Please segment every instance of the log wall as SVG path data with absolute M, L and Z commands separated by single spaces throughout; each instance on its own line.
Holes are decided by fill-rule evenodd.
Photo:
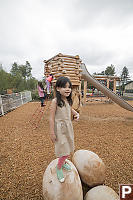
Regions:
M 78 87 L 81 83 L 81 78 L 80 71 L 81 71 L 80 67 L 81 61 L 78 55 L 74 56 L 68 55 L 64 55 L 60 53 L 59 54 L 55 56 L 48 60 L 45 60 L 44 63 L 45 63 L 44 70 L 44 74 L 47 78 L 51 72 L 52 75 L 53 73 L 54 78 L 53 83 L 55 83 L 57 79 L 61 76 L 63 76 L 67 77 L 71 80 L 72 84 L 72 86 L 76 86 Z

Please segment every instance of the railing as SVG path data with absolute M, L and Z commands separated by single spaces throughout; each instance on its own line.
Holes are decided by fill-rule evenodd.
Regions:
M 0 116 L 2 116 L 6 113 L 10 111 L 15 109 L 15 108 L 19 107 L 24 104 L 32 100 L 31 93 L 31 91 L 26 91 L 24 92 L 17 93 L 2 95 L 0 95 Z

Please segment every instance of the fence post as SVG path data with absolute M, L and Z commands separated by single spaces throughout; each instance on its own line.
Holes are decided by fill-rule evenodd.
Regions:
M 21 93 L 21 100 L 23 106 L 23 100 L 22 91 Z
M 30 102 L 32 99 L 31 91 L 29 91 Z
M 1 94 L 0 97 L 0 104 L 2 115 L 4 115 L 4 113 L 2 101 Z

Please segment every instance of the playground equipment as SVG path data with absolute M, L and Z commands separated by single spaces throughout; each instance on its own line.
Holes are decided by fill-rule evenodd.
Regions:
M 71 166 L 71 170 L 70 172 L 63 170 L 63 173 L 65 177 L 65 181 L 64 183 L 60 183 L 57 178 L 56 170 L 57 162 L 58 164 L 58 159 L 55 159 L 49 164 L 45 171 L 43 178 L 43 193 L 44 199 L 48 200 L 83 200 L 83 195 L 81 182 L 77 170 L 71 161 L 67 160 L 65 161 Z
M 84 183 L 91 187 L 98 185 L 103 184 L 105 180 L 105 165 L 102 160 L 103 159 L 100 159 L 98 155 L 93 152 L 86 150 L 79 150 L 75 152 L 72 159 L 73 162 L 78 171 L 81 178 Z
M 81 74 L 82 78 L 88 81 L 92 84 L 99 90 L 101 91 L 108 97 L 116 103 L 125 109 L 133 112 L 133 107 L 125 101 L 120 97 L 113 92 L 108 88 L 102 84 L 93 77 L 91 76 L 86 67 L 85 64 L 81 64 L 80 66 L 82 70 Z
M 81 61 L 78 55 L 74 56 L 66 55 L 64 55 L 60 53 L 48 60 L 44 60 L 45 65 L 44 69 L 44 73 L 46 77 L 47 78 L 51 73 L 54 77 L 54 79 L 52 82 L 54 90 L 54 96 L 55 94 L 55 87 L 56 81 L 60 76 L 64 76 L 68 77 L 71 81 L 72 85 L 73 94 L 72 98 L 74 103 L 72 107 L 78 111 L 79 111 L 80 107 L 81 89 L 81 76 L 80 71 L 81 73 L 80 64 L 81 66 Z
M 119 197 L 117 193 L 111 188 L 107 186 L 101 185 L 102 186 L 97 186 L 93 188 L 86 193 L 85 200 L 119 200 Z
M 81 77 L 80 73 L 81 71 L 80 67 L 81 63 L 81 61 L 78 55 L 74 56 L 66 55 L 64 55 L 60 53 L 48 60 L 43 61 L 45 62 L 45 64 L 44 73 L 47 78 L 51 73 L 54 77 L 54 79 L 53 83 L 55 83 L 57 79 L 61 76 L 67 76 L 71 80 L 73 88 L 80 86 Z
M 54 74 L 53 87 L 55 87 L 55 84 L 58 77 L 62 76 L 66 76 L 71 79 L 72 85 L 72 89 L 74 94 L 73 97 L 73 101 L 77 108 L 75 108 L 78 112 L 80 109 L 81 89 L 81 79 L 87 80 L 84 83 L 84 94 L 86 94 L 87 85 L 87 81 L 91 83 L 94 87 L 101 91 L 105 95 L 119 105 L 125 109 L 133 112 L 133 107 L 117 95 L 114 93 L 116 89 L 116 78 L 118 77 L 114 77 L 114 92 L 112 92 L 108 87 L 109 87 L 109 83 L 107 80 L 107 87 L 100 83 L 100 82 L 90 75 L 90 74 L 86 68 L 85 64 L 81 63 L 82 62 L 78 55 L 74 56 L 66 55 L 60 53 L 48 60 L 45 60 L 44 62 L 45 64 L 44 73 L 47 78 L 50 73 Z
M 55 200 L 69 199 L 72 200 L 83 200 L 83 187 L 81 180 L 88 185 L 88 190 L 89 190 L 86 194 L 84 199 L 87 200 L 118 200 L 119 198 L 117 193 L 111 188 L 107 186 L 103 185 L 102 185 L 105 179 L 105 166 L 103 162 L 99 157 L 98 155 L 93 152 L 86 150 L 77 150 L 72 158 L 72 162 L 68 160 L 65 161 L 71 166 L 71 171 L 67 171 L 63 169 L 63 173 L 66 180 L 62 183 L 59 182 L 57 178 L 56 170 L 57 162 L 58 164 L 58 159 L 53 160 L 47 167 L 44 173 L 43 178 L 43 195 L 44 199 Z

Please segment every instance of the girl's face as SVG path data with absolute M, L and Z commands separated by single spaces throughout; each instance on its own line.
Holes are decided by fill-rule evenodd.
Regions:
M 71 92 L 70 84 L 67 82 L 65 86 L 66 87 L 60 88 L 62 87 L 58 87 L 57 90 L 58 91 L 60 92 L 61 96 L 65 98 L 69 96 Z

